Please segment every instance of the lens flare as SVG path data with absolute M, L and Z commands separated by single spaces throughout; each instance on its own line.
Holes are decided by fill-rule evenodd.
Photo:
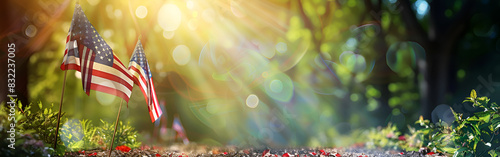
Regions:
M 267 95 L 274 99 L 279 101 L 284 102 L 290 101 L 293 95 L 294 90 L 294 86 L 292 81 L 289 76 L 283 73 L 278 73 L 266 78 L 266 79 L 263 85 L 264 85 L 265 91 Z
M 279 80 L 275 80 L 271 81 L 270 87 L 271 91 L 275 93 L 279 93 L 282 92 L 283 86 L 282 82 Z
M 175 62 L 179 65 L 185 65 L 190 61 L 191 55 L 190 49 L 187 46 L 183 45 L 178 45 L 173 51 L 172 55 Z
M 255 108 L 257 107 L 259 103 L 259 98 L 254 94 L 252 94 L 248 96 L 246 100 L 246 105 L 250 108 Z
M 386 61 L 389 68 L 395 72 L 400 74 L 407 75 L 408 73 L 412 73 L 413 69 L 417 68 L 419 61 L 425 59 L 425 50 L 418 43 L 414 42 L 399 42 L 390 46 L 390 47 L 387 52 L 386 57 Z
M 148 9 L 144 6 L 139 6 L 138 8 L 137 6 L 136 13 L 135 11 L 137 17 L 143 19 L 141 18 L 145 18 L 146 17 L 148 13 Z
M 283 42 L 280 42 L 276 44 L 276 50 L 281 53 L 285 53 L 287 50 L 287 44 Z
M 181 17 L 182 15 L 180 9 L 174 4 L 164 4 L 160 9 L 158 13 L 158 24 L 166 31 L 173 31 L 177 30 L 181 23 Z
M 355 52 L 349 51 L 344 51 L 339 57 L 340 62 L 350 70 L 351 72 L 356 73 L 364 71 L 366 68 L 367 67 L 365 58 L 362 55 L 358 54 L 353 53 Z

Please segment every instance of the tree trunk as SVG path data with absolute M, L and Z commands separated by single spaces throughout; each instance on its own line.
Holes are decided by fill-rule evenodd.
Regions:
M 426 65 L 427 63 L 425 78 L 423 93 L 421 93 L 425 95 L 425 99 L 422 103 L 422 110 L 424 118 L 431 119 L 431 114 L 435 107 L 441 104 L 446 103 L 446 99 L 445 99 L 449 83 L 448 81 L 449 79 L 450 61 L 451 55 L 450 49 L 437 45 L 433 45 L 439 43 L 433 43 L 427 51 Z

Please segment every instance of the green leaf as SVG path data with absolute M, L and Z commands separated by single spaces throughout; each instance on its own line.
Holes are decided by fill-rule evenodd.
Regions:
M 473 88 L 470 94 L 470 98 L 472 99 L 476 99 L 477 97 L 477 96 L 476 92 Z
M 468 149 L 466 147 L 462 147 L 460 148 L 454 153 L 453 157 L 463 156 L 461 154 Z
M 476 113 L 476 115 L 478 118 L 478 119 L 483 121 L 487 123 L 490 121 L 490 112 L 478 112 L 480 113 Z
M 497 157 L 499 152 L 498 152 L 494 150 L 490 150 L 489 152 L 488 150 L 488 154 L 492 157 Z
M 457 148 L 448 147 L 444 147 L 442 148 L 441 149 L 441 150 L 447 153 L 453 153 L 457 151 L 459 149 Z

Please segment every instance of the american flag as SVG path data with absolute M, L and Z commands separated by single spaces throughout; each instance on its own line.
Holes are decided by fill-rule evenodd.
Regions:
M 176 116 L 174 119 L 172 126 L 172 127 L 183 140 L 184 145 L 185 144 L 189 144 L 189 141 L 186 135 L 183 127 L 178 117 Z
M 128 102 L 133 86 L 133 80 L 127 69 L 113 53 L 110 47 L 97 32 L 87 18 L 79 4 L 76 4 L 71 26 L 67 36 L 65 53 L 63 62 L 60 67 L 63 70 L 76 70 L 81 72 L 82 86 L 87 95 L 89 95 L 91 89 L 94 90 L 111 94 L 122 98 Z
M 128 69 L 130 73 L 133 77 L 135 82 L 140 88 L 147 102 L 149 112 L 152 122 L 154 122 L 162 116 L 162 111 L 159 105 L 156 94 L 152 77 L 148 62 L 147 60 L 140 39 L 137 43 L 133 54 L 132 54 Z

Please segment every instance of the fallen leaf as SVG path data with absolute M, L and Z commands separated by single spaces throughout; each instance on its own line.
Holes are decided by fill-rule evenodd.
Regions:
M 119 150 L 126 153 L 130 151 L 132 149 L 130 147 L 123 145 L 122 146 L 118 146 L 114 149 Z

